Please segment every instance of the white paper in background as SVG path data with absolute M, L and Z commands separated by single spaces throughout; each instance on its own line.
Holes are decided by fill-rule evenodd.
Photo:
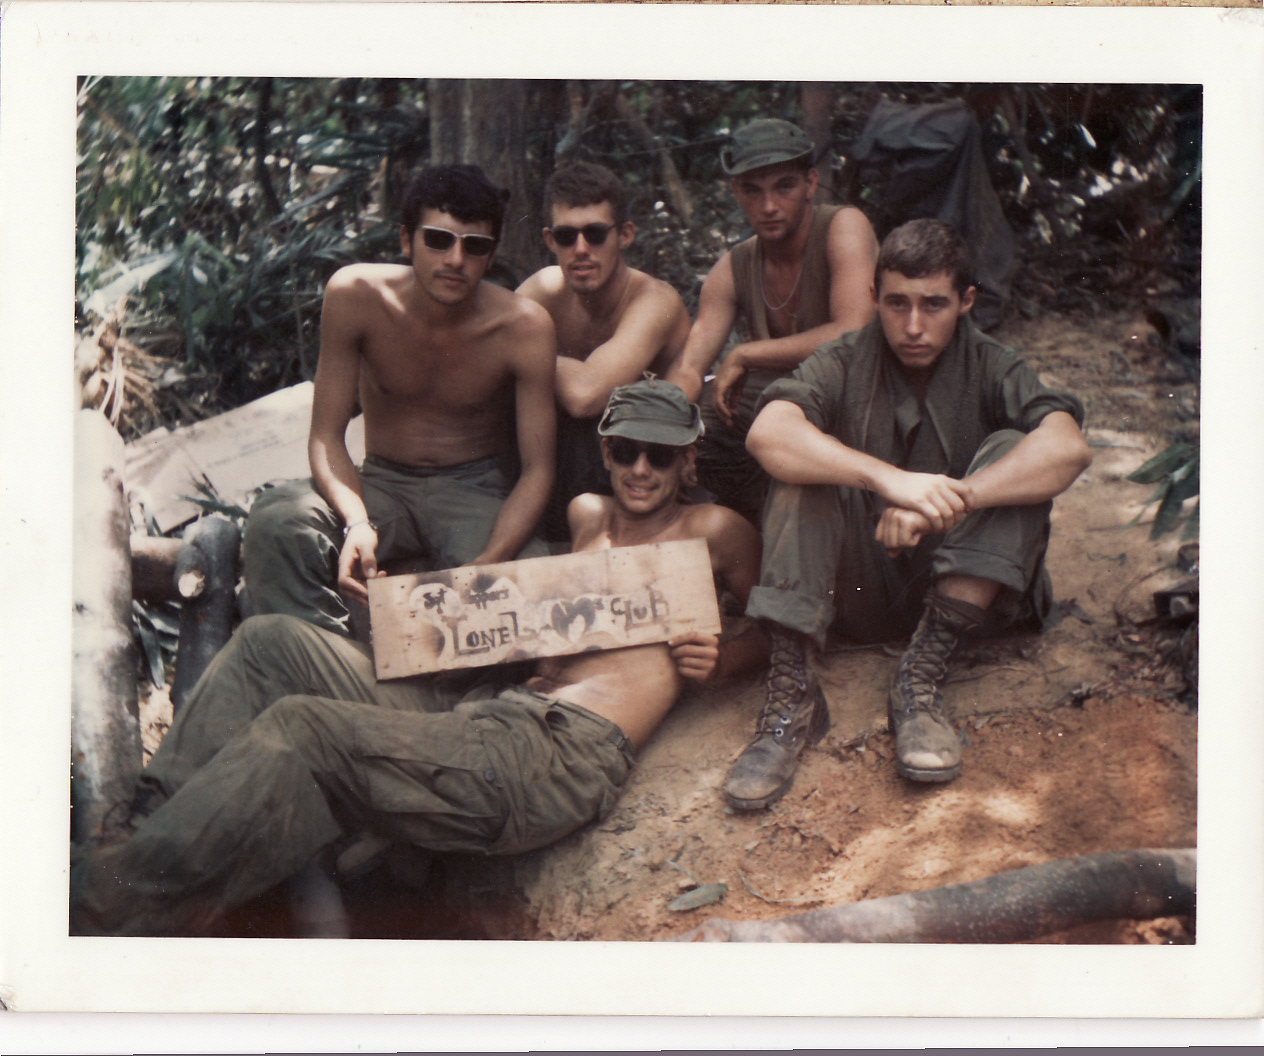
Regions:
M 130 495 L 143 501 L 147 514 L 154 518 L 163 534 L 197 516 L 202 509 L 188 498 L 200 496 L 196 483 L 203 480 L 222 501 L 248 509 L 252 491 L 266 483 L 309 476 L 307 445 L 313 394 L 312 382 L 304 382 L 270 394 L 222 414 L 178 429 L 157 429 L 126 446 L 126 484 Z M 349 453 L 357 465 L 364 457 L 364 427 L 362 415 L 349 422 L 346 438 Z

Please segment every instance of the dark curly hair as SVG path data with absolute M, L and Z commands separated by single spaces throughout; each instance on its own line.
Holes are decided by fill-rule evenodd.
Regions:
M 426 168 L 419 171 L 411 180 L 404 193 L 401 209 L 401 222 L 411 236 L 415 234 L 424 210 L 428 208 L 448 213 L 466 224 L 486 220 L 492 223 L 492 237 L 499 239 L 510 191 L 495 186 L 479 166 L 468 164 L 453 164 Z

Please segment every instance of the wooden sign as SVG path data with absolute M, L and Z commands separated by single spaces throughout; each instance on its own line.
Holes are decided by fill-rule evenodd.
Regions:
M 690 630 L 719 634 L 720 621 L 707 543 L 703 538 L 585 552 L 375 579 L 369 582 L 369 606 L 377 677 L 387 679 L 422 673 L 661 642 Z

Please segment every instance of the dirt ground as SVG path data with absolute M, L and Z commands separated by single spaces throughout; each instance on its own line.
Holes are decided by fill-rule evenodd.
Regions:
M 947 786 L 915 785 L 897 778 L 886 720 L 886 688 L 902 643 L 829 651 L 821 671 L 833 725 L 823 742 L 805 752 L 793 788 L 770 810 L 740 815 L 727 808 L 720 790 L 729 767 L 748 741 L 763 700 L 759 680 L 696 692 L 682 700 L 645 749 L 612 817 L 545 850 L 510 859 L 440 858 L 425 871 L 425 895 L 379 878 L 346 892 L 357 935 L 661 941 L 692 929 L 709 916 L 750 920 L 975 880 L 1013 868 L 1101 851 L 1196 846 L 1197 711 L 1186 673 L 1196 669 L 1196 629 L 1154 621 L 1153 592 L 1191 577 L 1177 567 L 1178 532 L 1152 543 L 1149 536 L 1151 509 L 1135 524 L 1150 489 L 1122 478 L 1174 440 L 1197 438 L 1198 388 L 1162 351 L 1153 331 L 1136 316 L 1100 315 L 1090 319 L 1049 318 L 1010 324 L 997 336 L 1023 352 L 1050 384 L 1077 392 L 1086 402 L 1094 465 L 1055 503 L 1049 564 L 1063 619 L 1043 635 L 1023 634 L 976 642 L 957 657 L 946 693 L 965 744 L 963 777 Z M 1040 940 L 1079 943 L 1179 943 L 1193 941 L 1193 921 L 1175 918 L 1092 925 Z M 698 884 L 726 884 L 721 900 L 697 909 L 674 912 L 668 904 Z M 268 929 L 256 919 L 243 927 L 256 935 Z

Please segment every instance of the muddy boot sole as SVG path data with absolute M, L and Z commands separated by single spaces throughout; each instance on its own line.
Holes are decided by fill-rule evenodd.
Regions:
M 820 741 L 829 730 L 831 722 L 828 707 L 823 694 L 818 685 L 812 715 L 803 745 L 797 752 L 787 749 L 773 739 L 771 734 L 762 734 L 747 747 L 734 765 L 728 784 L 741 777 L 740 769 L 744 760 L 749 762 L 752 753 L 768 757 L 766 762 L 760 759 L 759 768 L 765 771 L 788 769 L 785 778 L 771 791 L 755 796 L 738 795 L 725 788 L 725 799 L 729 806 L 738 811 L 753 811 L 767 808 L 779 800 L 792 786 L 802 748 L 814 745 Z
M 888 702 L 888 722 L 895 745 L 895 757 L 897 773 L 903 778 L 917 783 L 947 783 L 959 777 L 963 768 L 963 762 L 959 757 L 956 763 L 945 767 L 919 767 L 908 764 L 900 758 L 899 733 L 894 710 Z M 960 739 L 949 723 L 948 730 L 958 746 L 958 757 L 960 754 Z

